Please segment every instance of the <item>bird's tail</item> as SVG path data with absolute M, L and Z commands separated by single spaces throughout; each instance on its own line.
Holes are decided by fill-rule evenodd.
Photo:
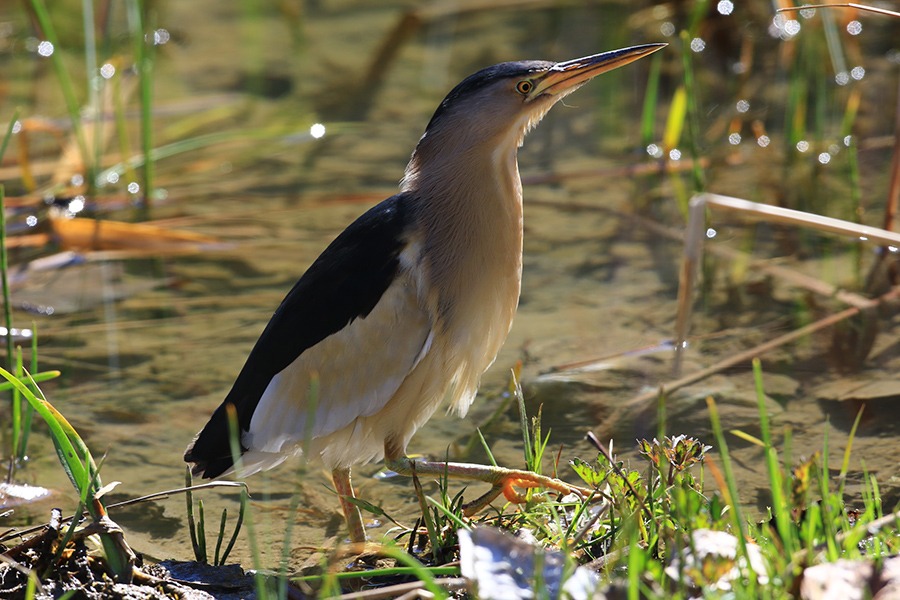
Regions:
M 236 473 L 242 478 L 252 475 L 260 471 L 273 468 L 285 460 L 288 455 L 248 450 L 244 450 L 239 459 L 240 465 L 236 467 L 232 457 L 209 460 L 197 459 L 193 452 L 194 447 L 192 443 L 185 452 L 184 459 L 190 466 L 192 475 L 208 479 L 225 477 Z
M 239 477 L 245 477 L 262 470 L 273 468 L 285 460 L 288 454 L 265 452 L 246 448 L 242 442 L 238 444 L 240 452 L 240 465 L 236 470 L 228 424 L 226 403 L 223 403 L 214 413 L 207 424 L 188 446 L 183 457 L 189 465 L 193 476 L 208 479 L 223 477 L 238 472 Z
M 234 472 L 234 458 L 231 449 L 226 403 L 218 407 L 204 427 L 187 447 L 183 458 L 190 466 L 192 475 L 208 479 L 219 477 Z M 242 456 L 247 450 L 239 443 L 240 452 Z

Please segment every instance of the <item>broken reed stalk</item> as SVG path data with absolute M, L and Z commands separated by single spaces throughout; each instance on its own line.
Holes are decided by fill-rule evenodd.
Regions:
M 900 18 L 900 13 L 886 9 L 868 6 L 855 3 L 840 3 L 838 4 L 828 4 L 804 5 L 792 7 L 786 7 L 777 9 L 777 13 L 798 11 L 807 9 L 828 8 L 852 8 L 873 13 Z
M 862 241 L 879 244 L 893 248 L 900 248 L 900 234 L 877 228 L 795 210 L 752 202 L 746 200 L 714 194 L 700 194 L 691 199 L 687 233 L 679 285 L 675 338 L 675 375 L 679 375 L 685 340 L 689 332 L 693 290 L 697 269 L 702 252 L 706 212 L 706 208 L 738 212 L 769 222 L 804 227 L 856 238 Z M 859 312 L 860 306 L 853 309 Z
M 777 279 L 782 280 L 793 286 L 805 289 L 824 297 L 836 299 L 847 305 L 865 309 L 871 305 L 872 300 L 859 294 L 843 289 L 787 267 L 776 265 L 760 260 L 755 260 L 748 263 L 747 268 L 767 274 Z M 652 233 L 683 243 L 685 238 L 683 234 L 658 222 L 629 213 L 625 213 L 605 207 L 583 203 L 533 200 L 529 204 L 533 206 L 543 206 L 566 210 L 603 211 L 611 213 L 621 219 L 630 221 Z M 730 259 L 745 258 L 743 252 L 719 244 L 703 248 L 707 252 Z M 603 360 L 599 358 L 575 363 L 571 366 L 578 366 Z M 707 339 L 710 335 L 692 336 L 692 339 Z M 570 365 L 559 365 L 555 370 L 565 370 Z M 617 356 L 622 353 L 618 353 L 605 358 Z
M 771 222 L 800 226 L 855 237 L 861 240 L 894 248 L 900 247 L 900 234 L 836 219 L 714 194 L 700 194 L 691 200 L 678 298 L 675 346 L 677 366 L 688 334 L 692 300 L 692 290 L 702 250 L 703 232 L 707 207 L 744 213 Z M 867 299 L 852 293 L 836 294 L 832 297 L 852 303 L 851 307 L 723 360 L 711 366 L 662 385 L 658 389 L 636 396 L 617 409 L 616 415 L 639 410 L 662 393 L 667 393 L 695 382 L 740 363 L 748 361 L 785 344 L 833 325 L 900 296 L 900 289 L 895 289 L 875 299 Z M 822 283 L 817 291 L 824 292 L 834 288 Z M 799 274 L 791 273 L 791 280 L 799 282 L 794 276 Z
M 769 275 L 796 287 L 808 290 L 821 296 L 835 299 L 860 311 L 867 310 L 891 298 L 886 296 L 874 300 L 853 292 L 843 289 L 787 267 L 756 260 L 749 263 L 749 268 Z M 610 212 L 622 219 L 626 219 L 655 234 L 677 241 L 684 242 L 684 235 L 660 223 L 631 214 L 589 204 L 568 202 L 552 202 L 533 200 L 531 204 L 551 207 L 557 209 L 595 211 L 599 210 Z M 705 369 L 663 385 L 662 389 L 667 392 L 672 391 L 739 363 L 751 359 L 760 353 L 768 351 L 794 339 L 794 334 L 787 334 Z M 609 359 L 662 347 L 663 343 L 615 354 L 554 366 L 552 371 L 564 371 L 581 368 Z M 799 333 L 799 337 L 828 327 L 857 313 L 840 313 L 810 325 Z M 720 244 L 704 248 L 708 252 L 730 259 L 741 257 L 743 253 Z M 659 395 L 656 390 L 634 398 L 627 404 L 626 408 L 644 404 Z M 687 337 L 691 340 L 706 339 L 728 334 L 726 332 Z M 675 347 L 671 339 L 665 345 Z

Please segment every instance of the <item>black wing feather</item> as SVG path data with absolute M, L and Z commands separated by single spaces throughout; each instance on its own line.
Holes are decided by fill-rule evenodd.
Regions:
M 253 348 L 232 389 L 186 452 L 184 460 L 194 464 L 194 474 L 209 478 L 218 476 L 232 467 L 233 462 L 230 450 L 226 406 L 231 404 L 236 408 L 240 430 L 247 431 L 257 404 L 271 379 L 290 364 L 307 349 L 344 328 L 356 318 L 364 318 L 371 312 L 396 276 L 399 266 L 399 256 L 405 245 L 404 235 L 410 223 L 409 194 L 399 194 L 383 201 L 362 215 L 342 232 L 323 252 L 309 268 L 283 300 Z

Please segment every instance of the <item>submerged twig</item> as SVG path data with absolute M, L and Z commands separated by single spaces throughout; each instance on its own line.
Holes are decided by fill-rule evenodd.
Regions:
M 160 499 L 164 499 L 171 495 L 204 489 L 219 487 L 239 487 L 247 490 L 248 486 L 243 482 L 221 481 L 217 481 L 184 488 L 180 488 L 159 492 L 128 500 L 106 506 L 106 510 L 128 506 L 139 503 Z M 48 526 L 45 522 L 44 524 L 33 526 L 26 529 L 9 532 L 0 536 L 0 542 L 19 537 L 38 531 Z M 77 516 L 72 515 L 59 520 L 60 523 L 67 523 Z M 82 517 L 87 515 L 88 511 L 83 511 L 80 516 Z
M 727 358 L 708 367 L 662 385 L 657 389 L 645 393 L 633 398 L 619 407 L 611 418 L 613 423 L 620 414 L 632 412 L 636 409 L 641 410 L 643 406 L 657 397 L 661 393 L 668 393 L 736 365 L 750 360 L 797 339 L 829 327 L 863 312 L 861 308 L 851 307 L 831 315 L 750 349 Z M 900 289 L 889 292 L 871 302 L 873 308 L 882 303 L 900 297 Z

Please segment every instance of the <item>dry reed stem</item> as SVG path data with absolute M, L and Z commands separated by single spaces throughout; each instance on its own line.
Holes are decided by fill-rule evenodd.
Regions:
M 702 194 L 694 197 L 690 203 L 689 219 L 679 285 L 675 338 L 675 349 L 676 353 L 674 371 L 676 375 L 680 372 L 684 341 L 688 336 L 692 306 L 692 293 L 703 245 L 706 208 L 737 212 L 769 222 L 804 227 L 856 238 L 860 240 L 892 247 L 900 247 L 900 234 L 877 228 L 791 209 L 756 203 L 741 199 L 714 194 Z M 866 300 L 853 297 L 854 307 L 868 308 Z M 821 289 L 828 290 L 827 283 Z M 853 298 L 843 294 L 844 298 Z
M 764 273 L 785 281 L 789 284 L 829 298 L 835 298 L 845 304 L 861 308 L 868 308 L 873 301 L 859 294 L 845 290 L 790 268 L 771 264 L 762 260 L 749 261 L 747 268 Z M 611 212 L 620 218 L 628 220 L 653 233 L 672 240 L 683 243 L 685 238 L 683 234 L 658 222 L 628 213 L 624 213 L 600 206 L 581 203 L 567 202 L 563 203 L 548 201 L 532 200 L 529 205 L 541 206 L 559 209 L 601 211 Z M 745 253 L 719 244 L 706 247 L 704 251 L 730 259 L 742 258 Z
M 702 194 L 692 198 L 681 273 L 675 345 L 677 366 L 687 336 L 691 305 L 691 292 L 702 249 L 703 231 L 707 206 L 722 210 L 740 212 L 766 221 L 805 227 L 859 238 L 865 241 L 900 248 L 900 234 L 836 219 L 714 194 Z M 647 404 L 663 393 L 670 392 L 752 359 L 792 341 L 829 327 L 900 296 L 900 289 L 895 289 L 875 299 L 869 299 L 847 292 L 839 294 L 835 287 L 786 270 L 793 281 L 817 288 L 822 293 L 833 291 L 833 297 L 852 303 L 851 307 L 723 360 L 693 373 L 662 385 L 658 389 L 636 396 L 617 409 L 610 420 L 615 423 L 623 413 L 643 410 Z M 781 269 L 769 266 L 770 273 L 778 274 Z
M 786 7 L 777 9 L 777 13 L 797 11 L 808 9 L 827 8 L 852 8 L 878 14 L 900 18 L 900 13 L 881 8 L 874 7 L 853 3 L 839 3 L 837 4 L 828 4 L 806 5 L 791 7 Z

